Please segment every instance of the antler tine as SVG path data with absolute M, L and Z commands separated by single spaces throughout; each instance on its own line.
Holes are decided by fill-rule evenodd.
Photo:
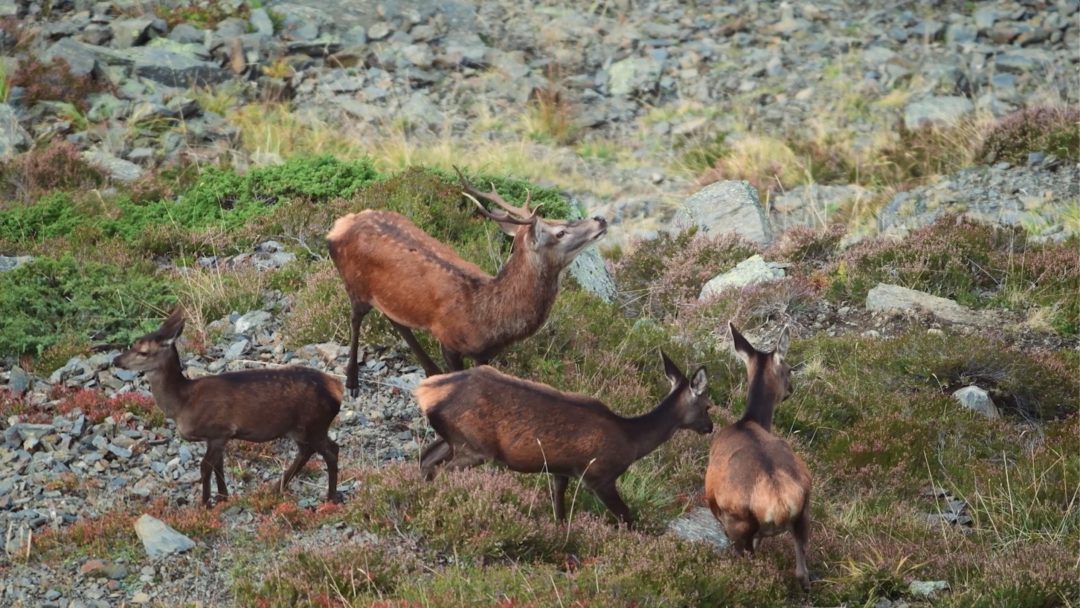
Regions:
M 463 191 L 463 195 L 472 201 L 477 207 L 480 213 L 486 217 L 495 221 L 520 225 L 525 225 L 533 223 L 536 214 L 535 211 L 528 218 L 522 219 L 514 216 L 508 213 L 497 214 L 490 211 L 486 208 L 468 191 Z
M 532 193 L 527 191 L 526 201 L 524 207 L 519 207 L 511 205 L 498 194 L 492 182 L 490 192 L 483 192 L 476 189 L 465 177 L 459 167 L 453 166 L 454 169 L 457 173 L 461 181 L 464 193 L 474 199 L 481 198 L 489 201 L 497 205 L 518 219 L 527 218 L 527 222 L 531 222 L 535 220 L 536 214 L 535 210 L 530 210 L 528 205 Z

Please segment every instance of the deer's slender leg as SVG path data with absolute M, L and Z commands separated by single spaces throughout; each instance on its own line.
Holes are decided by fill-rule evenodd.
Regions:
M 441 374 L 442 370 L 438 367 L 422 347 L 410 328 L 390 320 L 391 323 L 406 342 L 429 377 Z
M 805 591 L 810 591 L 811 579 L 809 571 L 807 567 L 805 553 L 809 538 L 809 519 L 806 508 L 794 523 L 792 531 L 794 540 L 796 563 L 796 577 Z
M 565 493 L 570 479 L 564 475 L 552 474 L 553 484 L 551 490 L 551 495 L 554 506 L 555 518 L 559 521 L 564 521 L 566 516 L 565 509 Z
M 297 442 L 298 452 L 294 459 L 283 475 L 279 485 L 279 492 L 284 493 L 288 485 L 292 479 L 297 473 L 307 462 L 314 453 L 315 449 L 310 444 L 306 443 Z
M 592 485 L 591 483 L 589 487 L 610 511 L 618 517 L 620 521 L 628 527 L 632 527 L 633 519 L 629 509 L 618 493 L 614 479 L 613 481 Z
M 442 354 L 447 367 L 447 372 L 456 371 L 460 371 L 464 369 L 464 362 L 462 356 L 458 353 L 450 350 L 443 346 L 442 347 Z
M 338 472 L 338 462 L 339 446 L 332 440 L 327 437 L 316 445 L 316 450 L 322 457 L 326 464 L 328 476 L 328 487 L 326 500 L 329 502 L 339 502 L 339 498 L 336 492 Z
M 351 316 L 351 329 L 348 361 L 346 368 L 346 386 L 351 397 L 356 398 L 359 392 L 358 375 L 358 345 L 360 325 L 363 319 L 373 306 L 363 302 L 353 302 Z
M 214 471 L 217 488 L 217 500 L 222 501 L 227 500 L 228 494 L 227 485 L 224 476 L 224 452 L 225 442 L 222 440 L 221 448 L 216 452 L 216 456 L 214 464 Z

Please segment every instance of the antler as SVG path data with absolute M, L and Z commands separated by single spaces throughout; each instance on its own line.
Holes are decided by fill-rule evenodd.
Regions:
M 496 221 L 517 224 L 530 224 L 536 221 L 537 213 L 541 205 L 537 205 L 535 209 L 529 210 L 529 204 L 531 197 L 531 192 L 527 190 L 525 204 L 521 207 L 513 206 L 506 202 L 496 191 L 493 183 L 491 192 L 482 192 L 475 189 L 468 181 L 458 167 L 454 166 L 464 189 L 463 194 L 475 203 L 482 214 L 487 217 Z M 487 210 L 476 198 L 482 198 L 496 204 L 508 213 L 498 215 Z

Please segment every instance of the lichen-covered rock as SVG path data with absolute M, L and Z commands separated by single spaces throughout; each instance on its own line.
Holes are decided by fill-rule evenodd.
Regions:
M 753 242 L 765 245 L 772 241 L 772 229 L 755 189 L 747 181 L 719 181 L 709 185 L 687 198 L 677 210 L 672 221 L 673 228 L 682 229 L 696 226 L 703 232 L 713 234 L 733 232 Z

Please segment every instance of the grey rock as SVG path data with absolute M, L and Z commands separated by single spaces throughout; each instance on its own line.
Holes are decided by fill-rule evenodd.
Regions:
M 979 31 L 974 27 L 968 24 L 962 23 L 955 23 L 948 26 L 946 31 L 945 38 L 946 43 L 952 45 L 967 44 L 975 42 Z
M 429 45 L 421 43 L 406 46 L 401 51 L 401 55 L 411 64 L 419 68 L 426 69 L 431 67 L 434 63 L 435 56 Z
M 144 17 L 113 21 L 111 25 L 112 33 L 112 47 L 117 48 L 126 48 L 145 44 L 157 32 L 152 28 L 154 20 Z
M 653 93 L 656 88 L 663 69 L 663 63 L 651 57 L 631 57 L 612 64 L 609 70 L 608 89 L 611 95 L 626 96 Z
M 951 585 L 946 581 L 920 581 L 916 580 L 911 582 L 909 586 L 909 593 L 913 596 L 923 598 L 931 598 L 941 591 L 949 590 Z
M 967 409 L 975 411 L 989 418 L 1000 418 L 1000 413 L 987 391 L 977 386 L 972 385 L 959 389 L 953 393 L 953 397 L 963 406 Z
M 55 58 L 60 58 L 66 61 L 72 74 L 76 76 L 86 76 L 94 72 L 97 64 L 97 58 L 96 51 L 97 47 L 80 42 L 72 38 L 62 38 L 44 51 L 41 58 L 46 62 L 52 62 Z
M 392 33 L 393 29 L 390 24 L 383 22 L 379 22 L 370 26 L 367 31 L 367 37 L 369 41 L 380 41 L 386 39 Z
M 243 315 L 234 323 L 234 330 L 236 334 L 246 334 L 254 330 L 265 326 L 273 319 L 272 314 L 264 310 L 254 310 Z
M 997 19 L 999 9 L 993 5 L 984 4 L 975 9 L 973 14 L 975 26 L 980 32 L 984 32 L 992 28 Z
M 709 509 L 702 507 L 698 507 L 673 520 L 668 525 L 668 532 L 677 537 L 693 542 L 700 542 L 710 545 L 717 551 L 723 551 L 729 547 L 730 542 Z
M 772 241 L 772 230 L 755 188 L 745 181 L 720 181 L 709 185 L 687 198 L 676 212 L 672 220 L 673 228 L 682 229 L 696 226 L 703 232 L 717 234 L 727 232 L 733 232 L 751 241 L 764 245 Z
M 775 263 L 766 262 L 761 255 L 756 254 L 739 263 L 730 271 L 716 276 L 708 281 L 702 288 L 698 299 L 704 299 L 722 293 L 725 289 L 740 288 L 751 285 L 785 278 L 783 267 Z
M 865 305 L 868 311 L 908 311 L 921 310 L 929 313 L 940 319 L 954 323 L 972 325 L 983 325 L 994 322 L 993 316 L 986 313 L 973 311 L 951 300 L 900 286 L 880 283 L 868 292 Z
M 910 103 L 905 109 L 904 116 L 904 123 L 906 128 L 912 130 L 917 129 L 926 124 L 938 126 L 953 126 L 961 119 L 971 114 L 974 110 L 974 104 L 969 98 L 957 96 L 937 96 Z
M 606 302 L 613 301 L 616 291 L 615 283 L 603 259 L 595 249 L 591 248 L 583 251 L 573 260 L 568 269 L 570 275 L 585 290 L 596 295 Z
M 5 103 L 0 103 L 0 159 L 8 158 L 18 153 L 29 149 L 32 141 L 30 134 L 21 126 L 13 109 Z
M 994 64 L 995 68 L 999 71 L 1016 74 L 1024 74 L 1032 71 L 1039 67 L 1041 63 L 1034 55 L 1018 52 L 1009 52 L 998 55 L 995 59 Z
M 291 41 L 287 46 L 289 53 L 298 54 L 303 54 L 313 57 L 324 57 L 339 52 L 342 48 L 342 44 L 337 38 L 327 37 L 314 38 L 316 39 Z
M 184 44 L 203 44 L 206 39 L 206 31 L 186 23 L 181 23 L 174 27 L 167 38 L 176 42 Z
M 33 381 L 32 377 L 24 370 L 20 366 L 16 365 L 11 370 L 9 374 L 8 388 L 14 395 L 19 396 L 27 392 L 32 385 Z
M 129 114 L 132 105 L 129 100 L 122 100 L 109 93 L 102 93 L 90 96 L 90 108 L 87 113 L 87 118 L 92 122 L 103 122 L 110 119 L 123 119 Z
M 17 17 L 19 16 L 20 4 L 19 0 L 2 0 L 0 3 L 0 18 Z
M 241 339 L 231 344 L 226 350 L 223 356 L 226 361 L 230 360 L 234 360 L 242 356 L 247 350 L 250 345 L 250 341 L 246 339 Z
M 274 26 L 269 14 L 265 8 L 260 7 L 251 10 L 249 20 L 251 24 L 258 33 L 268 37 L 274 35 Z
M 13 270 L 24 264 L 34 260 L 33 256 L 8 256 L 0 255 L 0 272 L 4 272 Z
M 195 543 L 190 539 L 172 528 L 163 522 L 147 514 L 142 514 L 135 523 L 135 530 L 150 558 L 155 559 L 168 556 L 177 553 L 185 552 L 195 547 Z
M 134 163 L 115 156 L 103 150 L 97 149 L 83 152 L 82 156 L 86 161 L 99 167 L 111 178 L 122 182 L 129 183 L 139 179 L 143 174 L 143 169 Z
M 173 87 L 187 88 L 198 85 L 204 86 L 223 82 L 231 78 L 231 73 L 213 63 L 201 60 L 191 54 L 183 53 L 168 49 L 148 46 L 129 49 L 125 59 L 130 59 L 136 75 Z

